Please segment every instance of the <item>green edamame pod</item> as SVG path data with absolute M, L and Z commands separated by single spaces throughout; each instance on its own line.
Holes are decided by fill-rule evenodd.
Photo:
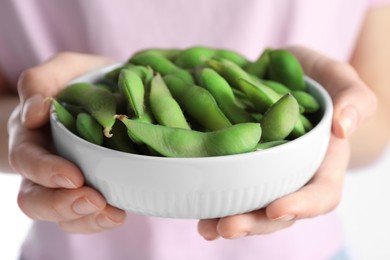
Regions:
M 95 86 L 93 87 L 100 88 L 104 89 L 110 92 L 114 92 L 113 88 L 111 88 L 113 87 L 103 82 L 100 82 L 93 85 Z
M 176 58 L 176 56 L 180 54 L 182 50 L 174 48 L 148 48 L 135 53 L 134 55 L 133 53 L 133 57 L 144 54 L 149 54 L 161 56 L 170 60 L 172 60 Z
M 219 130 L 228 127 L 232 125 L 229 120 L 219 107 L 216 101 L 209 91 L 199 86 L 193 85 L 186 92 L 181 103 L 179 99 L 179 103 L 183 109 L 190 117 L 194 119 L 202 126 L 211 131 Z
M 75 105 L 81 105 L 83 98 L 84 93 L 93 88 L 95 87 L 92 84 L 88 83 L 80 82 L 82 83 L 74 83 L 68 86 L 61 90 L 57 96 L 57 99 L 62 102 L 64 102 Z
M 308 132 L 314 128 L 312 127 L 314 127 L 312 122 L 305 116 L 301 114 L 299 116 L 299 120 L 301 121 L 303 126 L 305 130 L 305 132 Z
M 172 75 L 164 76 L 164 80 L 173 97 L 177 100 L 180 106 L 187 115 L 197 121 L 195 122 L 208 130 L 218 130 L 232 125 L 229 120 L 219 107 L 216 101 L 209 91 L 199 86 L 189 84 L 179 78 Z
M 91 115 L 95 118 L 100 125 L 104 127 L 104 135 L 107 137 L 111 137 L 112 135 L 110 132 L 115 122 L 114 117 L 116 113 L 116 99 L 111 92 L 100 88 L 91 88 L 83 94 L 83 99 L 81 102 L 82 107 Z
M 246 95 L 248 98 L 254 105 L 257 112 L 263 113 L 276 102 L 280 99 L 281 95 L 277 93 L 270 88 L 262 84 L 256 84 L 247 80 L 243 79 L 240 79 L 240 85 L 242 90 Z
M 113 82 L 117 82 L 119 78 L 119 75 L 122 69 L 129 69 L 135 66 L 135 65 L 127 63 L 112 70 L 104 74 L 104 79 L 107 79 Z
M 116 122 L 113 127 L 112 131 L 113 135 L 111 138 L 104 138 L 104 146 L 111 149 L 119 151 L 131 153 L 138 154 L 138 149 L 137 151 L 136 145 L 129 137 L 127 133 L 127 129 L 125 125 L 119 122 Z
M 79 113 L 85 112 L 81 106 L 77 105 L 70 104 L 65 102 L 61 102 L 60 104 L 68 111 L 74 116 L 75 119 Z
M 123 69 L 120 73 L 118 82 L 119 88 L 122 94 L 128 102 L 135 113 L 136 117 L 142 117 L 144 113 L 144 99 L 145 91 L 144 86 L 142 80 L 137 73 L 131 70 L 127 69 Z
M 235 88 L 242 90 L 241 86 L 240 85 L 240 79 L 244 79 L 248 81 L 252 81 L 252 77 L 239 66 L 236 64 L 228 60 L 222 59 L 213 59 L 206 62 L 208 66 L 209 66 L 216 71 L 225 78 L 232 87 Z
M 248 64 L 248 60 L 242 55 L 232 50 L 224 49 L 217 49 L 214 55 L 217 58 L 228 60 L 236 64 L 241 67 L 243 67 L 247 65 Z
M 264 142 L 282 140 L 286 138 L 291 132 L 296 124 L 298 120 L 299 114 L 299 107 L 298 103 L 294 97 L 289 93 L 282 97 L 268 109 L 261 119 L 260 122 L 263 132 L 262 137 L 262 141 Z
M 292 90 L 306 90 L 306 85 L 304 79 L 304 75 L 303 70 L 300 63 L 293 54 L 288 51 L 284 49 L 280 49 L 276 50 L 269 51 L 269 58 L 268 75 L 269 79 L 279 82 L 283 84 Z
M 255 120 L 252 116 L 243 109 L 237 105 L 235 97 L 232 89 L 226 80 L 215 71 L 209 68 L 204 68 L 201 73 L 201 78 L 202 86 L 204 87 L 212 94 L 223 113 L 226 115 L 233 124 L 248 122 L 254 122 Z
M 175 99 L 176 100 L 180 103 L 183 102 L 183 99 L 187 91 L 192 85 L 189 84 L 184 81 L 180 78 L 176 76 L 171 74 L 172 75 L 167 75 L 163 77 L 163 79 L 170 92 Z
M 138 65 L 149 66 L 156 72 L 158 72 L 163 75 L 173 74 L 181 78 L 188 83 L 193 83 L 193 79 L 190 73 L 187 71 L 177 66 L 171 61 L 161 56 L 148 53 L 144 53 L 138 55 L 131 58 L 129 62 Z
M 319 102 L 311 95 L 308 93 L 304 91 L 291 91 L 292 95 L 296 98 L 299 104 L 303 107 L 305 112 L 307 113 L 311 113 L 315 112 L 319 110 L 320 106 Z
M 278 140 L 276 141 L 272 141 L 259 143 L 256 147 L 256 150 L 263 150 L 267 149 L 289 142 L 289 140 Z
M 176 57 L 174 61 L 174 63 L 180 67 L 185 69 L 194 68 L 197 66 L 204 64 L 206 61 L 213 57 L 216 52 L 214 49 L 199 46 L 195 46 L 195 47 L 188 48 L 184 50 L 178 55 Z
M 276 92 L 282 95 L 284 95 L 291 92 L 291 89 L 290 89 L 282 84 L 278 82 L 271 80 L 263 80 L 262 83 L 272 89 Z
M 84 139 L 88 141 L 97 145 L 102 145 L 103 143 L 103 131 L 102 127 L 92 116 L 87 113 L 80 113 L 77 117 L 76 121 L 77 131 L 79 136 Z
M 67 129 L 73 133 L 77 133 L 76 122 L 76 120 L 74 116 L 62 105 L 56 100 L 52 98 L 47 99 L 50 101 L 51 101 L 54 106 L 59 122 L 61 122 Z
M 269 48 L 266 48 L 261 54 L 256 61 L 247 64 L 244 68 L 244 70 L 250 74 L 256 75 L 258 77 L 262 79 L 266 76 L 269 64 L 269 52 L 273 49 Z
M 112 94 L 115 97 L 116 101 L 116 113 L 119 114 L 125 114 L 129 113 L 127 104 L 128 104 L 127 100 L 125 98 L 121 93 L 116 92 Z
M 166 126 L 186 129 L 190 129 L 186 119 L 178 103 L 172 96 L 168 88 L 159 74 L 156 74 L 151 81 L 150 100 L 150 107 L 155 119 L 162 125 Z
M 299 137 L 304 135 L 306 132 L 305 127 L 300 117 L 298 117 L 298 119 L 293 129 L 289 135 L 288 135 L 287 139 L 295 139 Z
M 200 132 L 192 130 L 168 127 L 159 125 L 147 124 L 137 121 L 129 119 L 123 116 L 116 117 L 123 122 L 127 126 L 129 137 L 139 139 L 161 155 L 168 157 L 200 157 L 217 156 L 243 153 L 255 150 L 261 136 L 261 131 L 260 124 L 256 123 L 245 123 L 239 124 L 214 132 Z

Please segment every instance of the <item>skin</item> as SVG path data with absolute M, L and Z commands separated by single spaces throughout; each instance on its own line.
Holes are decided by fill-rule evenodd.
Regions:
M 340 200 L 344 176 L 352 155 L 352 163 L 359 161 L 366 164 L 374 161 L 381 153 L 389 140 L 390 121 L 388 115 L 390 111 L 388 102 L 390 95 L 388 88 L 390 82 L 388 70 L 390 66 L 390 37 L 387 32 L 390 25 L 390 8 L 380 8 L 369 12 L 350 65 L 343 64 L 309 50 L 298 47 L 289 48 L 302 63 L 305 73 L 314 78 L 327 87 L 333 98 L 335 107 L 331 142 L 326 157 L 317 173 L 305 187 L 270 204 L 267 208 L 249 213 L 225 218 L 199 221 L 198 228 L 199 234 L 207 240 L 213 240 L 219 237 L 232 239 L 250 235 L 271 233 L 290 226 L 297 220 L 317 216 L 333 210 Z M 125 221 L 126 213 L 108 205 L 99 193 L 82 185 L 84 181 L 80 171 L 75 165 L 52 154 L 43 131 L 36 130 L 48 122 L 48 105 L 35 95 L 52 96 L 70 79 L 97 66 L 107 64 L 107 60 L 91 56 L 66 53 L 60 54 L 44 64 L 24 72 L 18 84 L 20 100 L 18 105 L 16 95 L 8 90 L 3 80 L 0 88 L 1 133 L 6 133 L 4 127 L 9 112 L 17 105 L 9 121 L 10 161 L 14 170 L 22 175 L 23 179 L 18 198 L 18 202 L 22 211 L 35 220 L 43 220 L 55 222 L 64 230 L 69 232 L 86 233 L 98 232 L 119 226 Z M 1 170 L 7 170 L 6 153 L 3 149 L 1 156 Z M 52 178 L 61 175 L 66 179 Z M 377 101 L 373 93 L 380 97 Z M 356 149 L 360 146 L 366 149 Z M 63 67 L 70 68 L 64 71 Z

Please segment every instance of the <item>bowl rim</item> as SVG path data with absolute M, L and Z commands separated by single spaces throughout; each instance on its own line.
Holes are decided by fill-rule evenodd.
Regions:
M 249 152 L 237 154 L 206 157 L 162 157 L 129 153 L 112 149 L 102 146 L 96 145 L 85 140 L 68 130 L 62 123 L 58 121 L 53 103 L 51 106 L 50 111 L 50 123 L 54 124 L 70 138 L 73 138 L 84 146 L 88 146 L 92 149 L 101 149 L 105 152 L 108 152 L 115 156 L 115 154 L 139 160 L 165 161 L 176 162 L 195 162 L 218 161 L 222 162 L 228 160 L 232 160 L 248 159 L 259 154 L 277 153 L 282 149 L 294 145 L 298 142 L 302 142 L 314 135 L 323 128 L 325 124 L 331 123 L 333 114 L 333 103 L 329 93 L 327 91 L 323 86 L 313 79 L 306 75 L 304 77 L 306 83 L 312 86 L 320 95 L 323 100 L 324 107 L 322 107 L 323 111 L 322 119 L 308 132 L 301 136 L 284 144 L 262 150 L 257 150 Z M 98 68 L 90 71 L 68 82 L 67 85 L 79 82 L 93 82 L 100 79 L 103 74 L 121 66 L 127 63 L 116 63 L 110 65 Z

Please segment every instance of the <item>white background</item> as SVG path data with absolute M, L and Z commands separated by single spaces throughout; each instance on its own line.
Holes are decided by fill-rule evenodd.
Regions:
M 352 172 L 347 175 L 343 199 L 337 209 L 342 217 L 349 243 L 348 246 L 354 260 L 390 260 L 390 184 L 390 148 L 386 156 L 380 160 L 377 164 L 371 167 L 357 171 Z M 0 203 L 1 207 L 0 222 L 0 259 L 5 260 L 17 260 L 20 245 L 31 223 L 29 219 L 22 214 L 17 206 L 16 199 L 20 178 L 13 174 L 0 174 Z

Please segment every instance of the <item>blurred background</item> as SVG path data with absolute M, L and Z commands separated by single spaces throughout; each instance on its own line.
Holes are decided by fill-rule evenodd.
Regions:
M 353 260 L 390 260 L 390 248 L 388 245 L 390 238 L 390 147 L 382 158 L 374 165 L 363 169 L 351 171 L 346 178 L 344 193 L 343 199 L 337 209 L 342 217 L 348 241 L 348 247 Z M 19 209 L 16 201 L 20 178 L 15 174 L 0 174 L 0 190 L 1 194 L 0 199 L 1 211 L 0 220 L 0 259 L 5 260 L 18 260 L 19 248 L 23 239 L 26 235 L 31 222 Z

